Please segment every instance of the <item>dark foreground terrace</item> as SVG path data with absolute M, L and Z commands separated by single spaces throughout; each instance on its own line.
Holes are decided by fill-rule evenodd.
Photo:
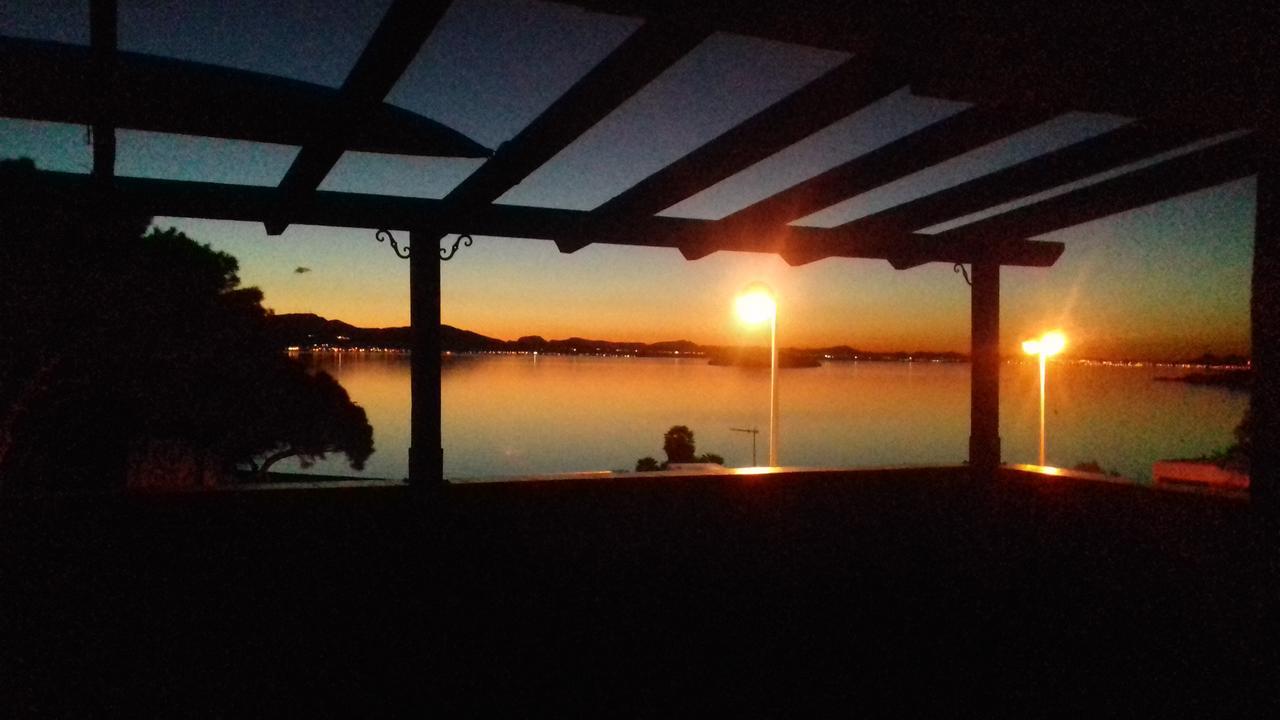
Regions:
M 850 711 L 883 704 L 896 711 L 1001 706 L 1023 711 L 1108 710 L 1151 717 L 1174 710 L 1204 717 L 1275 712 L 1277 666 L 1275 529 L 1242 498 L 1169 492 L 1006 468 L 996 482 L 973 482 L 961 468 L 485 484 L 421 490 L 391 486 L 19 501 L 6 504 L 0 529 L 1 716 L 109 715 L 141 705 L 145 716 L 386 716 L 407 705 L 454 717 L 487 707 L 538 715 L 568 706 L 622 716 L 725 712 L 793 716 L 819 705 Z

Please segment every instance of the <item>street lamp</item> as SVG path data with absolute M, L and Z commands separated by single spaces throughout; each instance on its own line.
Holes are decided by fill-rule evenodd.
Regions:
M 1046 463 L 1045 454 L 1045 423 L 1046 391 L 1046 358 L 1060 352 L 1065 346 L 1065 338 L 1062 333 L 1055 331 L 1046 333 L 1038 339 L 1023 341 L 1022 348 L 1026 354 L 1039 356 L 1040 421 L 1039 450 L 1039 465 L 1043 467 Z
M 776 338 L 777 328 L 777 304 L 772 292 L 763 284 L 753 283 L 737 298 L 736 307 L 740 319 L 749 324 L 757 324 L 766 320 L 770 321 L 771 341 L 770 408 L 769 453 L 769 467 L 778 467 L 778 396 L 777 389 L 778 355 Z

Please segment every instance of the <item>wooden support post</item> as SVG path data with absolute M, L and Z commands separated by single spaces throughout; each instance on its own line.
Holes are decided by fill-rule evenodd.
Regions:
M 410 483 L 423 488 L 444 483 L 441 421 L 441 340 L 440 336 L 441 306 L 440 294 L 441 262 L 437 249 L 441 235 L 427 231 L 413 231 L 410 236 L 411 408 L 411 434 L 409 456 Z
M 93 61 L 93 70 L 97 87 L 97 106 L 92 126 L 93 158 L 92 178 L 102 187 L 109 187 L 113 181 L 116 152 L 115 129 L 111 122 L 114 88 L 115 62 L 117 46 L 117 4 L 115 0 L 92 0 L 90 7 L 91 50 Z
M 1280 492 L 1280 127 L 1272 127 L 1263 139 L 1257 183 L 1251 310 L 1253 386 L 1250 406 L 1252 419 L 1251 495 L 1258 506 L 1273 512 L 1278 509 Z
M 971 428 L 969 447 L 969 461 L 975 478 L 993 479 L 1001 457 L 999 430 L 999 382 L 1000 360 L 999 326 L 1000 304 L 1000 266 L 997 261 L 983 260 L 973 264 L 971 299 Z

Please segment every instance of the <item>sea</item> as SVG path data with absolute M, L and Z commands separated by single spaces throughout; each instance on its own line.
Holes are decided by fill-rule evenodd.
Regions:
M 442 365 L 442 428 L 445 478 L 460 482 L 566 473 L 633 470 L 639 457 L 663 458 L 663 433 L 676 424 L 692 429 L 697 451 L 720 454 L 728 467 L 766 465 L 769 445 L 769 368 L 711 366 L 704 357 L 665 358 L 515 354 L 450 354 Z M 967 363 L 828 361 L 818 368 L 781 369 L 778 376 L 778 464 L 789 467 L 852 468 L 960 464 L 968 448 L 970 367 Z M 1149 483 L 1154 461 L 1200 457 L 1229 446 L 1248 403 L 1247 392 L 1157 380 L 1191 371 L 1177 366 L 1050 361 L 1047 368 L 1045 408 L 1045 464 L 1064 468 L 1087 462 L 1140 483 Z M 358 472 L 339 453 L 304 467 L 295 459 L 275 465 L 275 471 L 394 480 L 407 476 L 410 408 L 410 362 L 407 354 L 346 351 L 297 354 L 300 361 L 334 376 L 367 414 L 374 430 L 375 452 Z M 1006 463 L 1037 463 L 1040 439 L 1039 365 L 1032 361 L 1008 361 L 1002 366 L 1000 392 L 1002 455 Z

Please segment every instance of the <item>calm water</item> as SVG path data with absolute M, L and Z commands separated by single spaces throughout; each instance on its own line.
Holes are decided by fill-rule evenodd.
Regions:
M 483 355 L 448 358 L 442 376 L 445 473 L 450 479 L 633 468 L 637 458 L 648 455 L 662 460 L 662 434 L 675 423 L 692 427 L 699 451 L 721 454 L 732 467 L 752 464 L 751 435 L 729 431 L 730 427 L 759 427 L 758 462 L 767 460 L 768 369 L 712 367 L 701 359 L 616 358 Z M 780 461 L 783 465 L 864 467 L 909 464 L 957 464 L 967 457 L 970 367 L 966 364 L 848 362 L 780 372 Z M 1116 367 L 1050 363 L 1048 380 L 1047 463 L 1067 467 L 1088 459 L 1137 480 L 1149 480 L 1152 463 L 1159 459 L 1193 457 L 1227 446 L 1249 400 L 1244 393 L 1152 380 L 1182 371 L 1166 367 Z M 333 374 L 367 412 L 374 428 L 376 450 L 362 474 L 351 470 L 339 455 L 315 465 L 308 472 L 394 478 L 406 476 L 409 429 L 409 358 L 403 354 L 305 354 L 302 359 Z M 1006 462 L 1037 461 L 1038 370 L 1034 361 L 1005 364 L 1001 384 L 1001 432 Z M 296 464 L 279 464 L 280 471 L 300 471 Z

